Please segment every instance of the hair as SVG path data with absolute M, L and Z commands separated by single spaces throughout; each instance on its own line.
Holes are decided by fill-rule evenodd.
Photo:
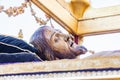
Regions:
M 68 59 L 66 58 L 71 59 L 76 57 L 77 56 L 73 53 L 75 52 L 70 51 L 72 52 L 69 52 L 69 54 L 60 53 L 60 52 L 52 50 L 51 46 L 49 45 L 52 45 L 48 43 L 46 39 L 45 34 L 46 28 L 48 30 L 51 28 L 47 26 L 43 26 L 39 28 L 35 31 L 30 40 L 30 42 L 34 47 L 38 49 L 39 53 L 40 52 L 42 53 L 37 54 L 41 59 L 45 60 L 49 60 L 64 59 L 64 58 Z
M 38 54 L 36 54 L 44 60 L 55 60 L 54 52 L 52 51 L 49 45 L 46 40 L 44 33 L 46 28 L 48 28 L 48 26 L 43 26 L 39 28 L 35 31 L 30 40 L 30 43 L 42 53 L 40 55 L 40 53 Z

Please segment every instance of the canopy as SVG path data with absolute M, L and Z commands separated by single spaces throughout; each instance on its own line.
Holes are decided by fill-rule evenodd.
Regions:
M 66 2 L 68 0 L 32 0 L 32 2 L 46 13 L 49 15 L 60 24 L 68 31 L 73 34 L 78 35 L 89 35 L 105 33 L 118 32 L 120 31 L 120 5 L 116 6 L 106 7 L 97 9 L 89 7 L 91 6 L 88 5 L 90 5 L 88 1 L 86 0 L 70 0 L 77 3 L 75 3 L 77 6 L 74 5 L 74 3 Z M 84 12 L 80 13 L 79 12 L 76 7 L 79 7 L 79 5 L 85 6 L 78 9 L 84 9 L 86 10 L 81 10 Z M 78 11 L 78 12 L 74 12 L 74 11 Z M 70 9 L 72 8 L 72 10 Z M 71 6 L 72 4 L 72 7 Z

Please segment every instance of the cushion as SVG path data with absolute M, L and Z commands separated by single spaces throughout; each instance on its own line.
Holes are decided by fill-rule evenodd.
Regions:
M 26 42 L 21 39 L 15 38 L 10 36 L 0 35 L 0 53 L 12 53 L 23 52 L 27 52 L 25 51 L 30 52 L 36 53 L 39 51 L 37 49 L 31 46 Z
M 41 61 L 41 59 L 36 55 L 32 53 L 25 52 L 21 52 L 19 53 L 10 54 L 8 53 L 0 53 L 0 64 L 1 64 L 5 63 L 3 64 L 8 63 L 12 63 L 25 62 L 32 62 Z

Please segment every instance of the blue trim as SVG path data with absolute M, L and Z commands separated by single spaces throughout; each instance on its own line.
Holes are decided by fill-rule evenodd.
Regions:
M 103 71 L 113 71 L 117 70 L 115 71 L 120 70 L 120 68 L 103 68 L 101 69 L 86 69 L 80 70 L 76 70 L 62 71 L 56 71 L 42 72 L 36 72 L 28 73 L 24 73 L 10 74 L 4 74 L 0 75 L 1 76 L 9 76 L 22 75 L 35 75 L 39 74 L 39 75 L 43 74 L 56 73 L 61 73 L 74 72 L 89 72 L 96 71 L 94 72 Z

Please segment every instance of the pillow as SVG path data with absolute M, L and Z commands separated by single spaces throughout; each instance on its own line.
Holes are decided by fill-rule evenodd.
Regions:
M 18 53 L 11 54 L 7 53 L 0 53 L 0 64 L 2 64 L 5 63 L 3 64 L 8 63 L 12 63 L 25 62 L 35 62 L 42 61 L 38 56 L 32 53 L 25 52 L 22 52 Z
M 35 48 L 31 46 L 27 43 L 24 41 L 20 39 L 16 38 L 10 36 L 0 35 L 0 53 L 11 53 L 24 52 L 29 52 L 38 53 L 38 50 Z

